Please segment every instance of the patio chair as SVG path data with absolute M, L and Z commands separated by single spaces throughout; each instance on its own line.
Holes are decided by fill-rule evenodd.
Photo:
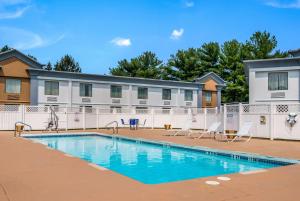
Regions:
M 121 119 L 121 124 L 124 126 L 129 126 L 130 124 L 129 123 L 125 123 L 124 119 Z
M 198 140 L 199 139 L 208 134 L 209 135 L 218 133 L 220 130 L 219 131 L 221 124 L 221 122 L 216 122 L 211 125 L 209 127 L 206 131 L 200 132 L 190 132 L 190 135 L 189 133 L 188 137 L 192 137 L 193 139 L 193 136 L 191 135 L 196 134 L 200 135 L 198 136 Z
M 138 123 L 139 128 L 140 127 L 143 127 L 144 128 L 146 124 L 147 119 L 145 119 L 142 124 Z
M 251 129 L 253 125 L 253 122 L 245 122 L 241 127 L 236 134 L 232 133 L 222 133 L 219 135 L 226 136 L 227 140 L 227 141 L 232 142 L 237 141 L 235 140 L 240 140 L 244 137 L 248 137 L 249 138 L 245 141 L 248 142 L 251 140 L 252 136 L 252 132 L 250 132 Z M 227 136 L 233 136 L 233 139 L 232 140 L 228 140 Z
M 190 128 L 190 124 L 187 123 L 182 129 L 177 129 L 167 130 L 168 133 L 166 134 L 163 135 L 165 136 L 183 136 L 188 135 L 192 132 Z

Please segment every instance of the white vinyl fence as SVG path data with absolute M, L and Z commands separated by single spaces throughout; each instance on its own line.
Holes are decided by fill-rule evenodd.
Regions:
M 287 118 L 290 113 L 300 114 L 300 104 L 259 104 L 255 105 L 243 104 L 237 104 L 233 105 L 225 105 L 220 108 L 183 108 L 163 109 L 155 108 L 147 109 L 123 108 L 109 109 L 99 108 L 59 107 L 55 107 L 55 111 L 59 119 L 59 129 L 81 129 L 104 128 L 108 124 L 114 121 L 118 121 L 119 127 L 128 127 L 128 125 L 122 125 L 121 118 L 127 123 L 132 118 L 139 119 L 139 124 L 145 124 L 144 127 L 149 128 L 163 128 L 165 124 L 171 124 L 173 128 L 183 128 L 187 126 L 193 129 L 207 129 L 215 122 L 221 122 L 221 131 L 228 130 L 233 130 L 237 131 L 246 122 L 252 122 L 253 124 L 251 131 L 254 137 L 277 139 L 300 140 L 300 122 L 296 122 L 296 124 L 292 126 L 287 122 Z M 51 112 L 48 106 L 4 105 L 0 105 L 0 130 L 14 130 L 15 123 L 19 121 L 31 125 L 33 130 L 45 130 L 51 118 Z

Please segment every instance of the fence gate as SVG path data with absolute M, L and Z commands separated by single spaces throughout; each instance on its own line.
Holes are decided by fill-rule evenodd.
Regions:
M 224 109 L 226 110 L 226 114 L 225 118 L 226 124 L 226 130 L 231 130 L 238 131 L 239 127 L 239 105 L 226 105 Z

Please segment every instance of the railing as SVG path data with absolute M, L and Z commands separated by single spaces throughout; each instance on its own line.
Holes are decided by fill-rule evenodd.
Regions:
M 29 129 L 30 132 L 32 129 L 32 127 L 30 125 L 23 122 L 16 122 L 15 125 L 14 135 L 16 138 L 17 134 L 18 131 L 20 136 L 21 132 L 22 132 L 26 129 L 24 129 L 26 125 Z M 20 126 L 19 125 L 24 127 L 22 128 L 17 126 Z
M 93 129 L 106 128 L 110 126 L 114 128 L 114 133 L 118 132 L 118 127 L 129 127 L 121 124 L 121 119 L 127 122 L 131 119 L 139 119 L 140 122 L 146 122 L 144 128 L 164 128 L 164 124 L 171 124 L 173 128 L 183 128 L 188 120 L 191 121 L 191 129 L 207 129 L 215 122 L 221 122 L 222 130 L 238 130 L 246 122 L 253 122 L 253 132 L 254 137 L 259 137 L 273 139 L 277 139 L 300 140 L 300 104 L 288 104 L 278 103 L 276 104 L 245 104 L 225 105 L 219 108 L 172 108 L 168 109 L 154 108 L 137 109 L 134 107 L 130 107 L 119 109 L 104 108 L 96 107 L 91 108 L 67 107 L 56 107 L 51 109 L 47 106 L 0 105 L 0 130 L 15 130 L 15 122 L 25 122 L 32 127 L 33 130 L 45 130 L 49 121 L 49 116 L 52 110 L 55 112 L 55 118 L 57 121 L 57 129 L 62 129 L 66 130 L 73 129 Z M 298 122 L 291 126 L 287 121 L 288 115 L 295 112 L 298 116 Z
M 104 127 L 107 128 L 112 128 L 113 130 L 113 134 L 118 134 L 119 126 L 118 127 L 118 122 L 117 121 L 113 121 L 109 123 Z M 108 126 L 112 125 L 114 124 L 116 126 L 110 127 Z

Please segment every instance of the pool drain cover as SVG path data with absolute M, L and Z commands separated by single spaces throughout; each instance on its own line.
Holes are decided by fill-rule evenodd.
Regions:
M 217 177 L 218 180 L 225 181 L 230 181 L 232 179 L 228 177 Z
M 206 181 L 205 183 L 209 185 L 219 185 L 220 183 L 216 181 Z

